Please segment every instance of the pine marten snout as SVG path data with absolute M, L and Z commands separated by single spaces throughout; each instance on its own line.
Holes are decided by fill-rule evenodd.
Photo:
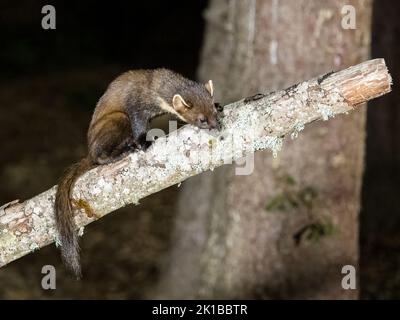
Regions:
M 154 70 L 140 70 L 127 72 L 116 78 L 109 86 L 98 102 L 92 117 L 88 132 L 88 155 L 83 159 L 68 169 L 65 174 L 60 180 L 56 194 L 55 205 L 56 223 L 60 238 L 62 259 L 67 268 L 73 272 L 77 277 L 81 276 L 78 239 L 71 200 L 73 186 L 78 177 L 95 166 L 116 161 L 128 153 L 138 149 L 146 149 L 150 143 L 146 138 L 150 122 L 153 118 L 169 112 L 184 121 L 202 129 L 218 129 L 217 111 L 213 100 L 213 84 L 211 80 L 204 84 L 195 82 L 167 69 L 156 69 Z

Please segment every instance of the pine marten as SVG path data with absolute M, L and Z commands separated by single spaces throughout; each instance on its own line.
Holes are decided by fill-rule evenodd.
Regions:
M 73 207 L 71 201 L 73 186 L 78 177 L 93 167 L 116 161 L 130 152 L 138 149 L 145 150 L 149 145 L 149 141 L 146 141 L 146 134 L 149 128 L 149 123 L 153 118 L 166 113 L 171 113 L 186 122 L 200 128 L 209 129 L 218 129 L 217 112 L 213 99 L 213 84 L 211 80 L 204 84 L 197 83 L 167 69 L 155 69 L 153 70 L 143 70 L 129 71 L 116 78 L 109 86 L 98 102 L 94 111 L 87 135 L 88 143 L 88 155 L 80 161 L 69 168 L 60 180 L 56 194 L 55 205 L 56 226 L 60 237 L 62 259 L 67 268 L 79 278 L 81 277 L 78 237 L 74 219 Z

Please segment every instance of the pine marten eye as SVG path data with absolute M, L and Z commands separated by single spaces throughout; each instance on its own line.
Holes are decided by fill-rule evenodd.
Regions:
M 205 115 L 199 115 L 198 120 L 201 124 L 203 124 L 208 123 L 208 119 L 207 118 Z

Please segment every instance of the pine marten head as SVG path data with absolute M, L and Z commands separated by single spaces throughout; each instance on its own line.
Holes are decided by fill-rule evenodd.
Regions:
M 186 86 L 181 89 L 179 93 L 174 94 L 172 104 L 175 111 L 182 120 L 197 127 L 204 129 L 219 129 L 219 125 L 217 119 L 217 111 L 215 107 L 213 96 L 214 91 L 213 88 L 213 84 L 210 79 L 206 84 L 202 84 L 192 81 L 188 82 Z

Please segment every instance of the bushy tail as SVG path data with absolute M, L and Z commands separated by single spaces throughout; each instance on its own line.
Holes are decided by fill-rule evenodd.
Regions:
M 67 170 L 59 182 L 56 194 L 55 205 L 56 224 L 61 243 L 61 254 L 63 262 L 68 269 L 75 274 L 77 278 L 81 278 L 81 272 L 79 252 L 78 236 L 74 220 L 74 214 L 71 199 L 73 186 L 78 177 L 88 170 L 93 166 L 89 158 L 85 158 L 68 168 Z

